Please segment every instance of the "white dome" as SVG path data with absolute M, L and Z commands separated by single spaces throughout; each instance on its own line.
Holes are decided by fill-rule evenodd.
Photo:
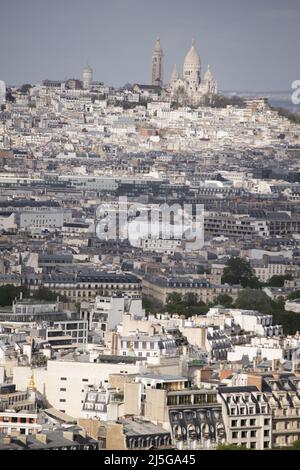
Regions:
M 191 66 L 200 68 L 201 66 L 201 62 L 200 57 L 196 49 L 195 41 L 193 39 L 191 49 L 190 49 L 185 58 L 184 65 L 185 68 L 187 68 Z

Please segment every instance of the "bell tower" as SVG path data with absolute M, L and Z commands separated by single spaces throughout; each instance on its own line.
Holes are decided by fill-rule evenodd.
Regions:
M 160 43 L 160 39 L 158 36 L 156 42 L 153 52 L 152 57 L 152 85 L 162 87 L 163 85 L 163 51 Z

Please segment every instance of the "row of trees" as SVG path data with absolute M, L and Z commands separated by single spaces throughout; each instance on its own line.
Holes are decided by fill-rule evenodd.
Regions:
M 266 284 L 262 283 L 255 275 L 249 262 L 241 258 L 236 257 L 229 260 L 223 274 L 222 283 L 232 285 L 241 285 L 244 289 L 240 291 L 235 303 L 232 297 L 226 294 L 219 295 L 213 302 L 206 305 L 203 301 L 199 301 L 196 295 L 192 293 L 188 293 L 182 297 L 178 292 L 174 292 L 168 295 L 167 302 L 163 309 L 171 314 L 178 314 L 183 315 L 187 318 L 196 315 L 203 315 L 207 313 L 210 307 L 221 305 L 226 308 L 238 308 L 248 310 L 256 310 L 265 314 L 272 314 L 274 319 L 274 324 L 281 324 L 285 334 L 295 334 L 296 331 L 300 331 L 300 314 L 285 311 L 285 300 L 282 296 L 276 300 L 271 299 L 261 288 L 266 286 L 273 287 L 283 287 L 285 279 L 291 279 L 290 276 L 275 276 Z M 148 313 L 155 313 L 161 311 L 163 307 L 153 304 L 150 300 L 144 299 L 144 307 Z M 293 299 L 300 298 L 300 291 L 295 291 L 287 297 Z
M 61 295 L 46 288 L 42 287 L 35 291 L 34 291 L 32 295 L 28 287 L 24 286 L 17 287 L 9 284 L 7 285 L 0 286 L 0 306 L 2 307 L 11 306 L 14 300 L 20 298 L 21 293 L 23 298 L 32 299 L 42 301 L 55 301 L 59 295 L 59 300 L 62 302 L 67 302 L 67 298 Z
M 196 315 L 203 315 L 207 313 L 210 307 L 221 305 L 226 308 L 237 308 L 247 310 L 256 310 L 269 315 L 273 315 L 273 323 L 282 325 L 285 334 L 294 334 L 300 330 L 300 314 L 285 311 L 285 301 L 282 297 L 276 300 L 272 300 L 266 293 L 261 290 L 247 288 L 240 291 L 235 303 L 230 296 L 225 294 L 217 297 L 215 301 L 206 305 L 204 302 L 198 302 L 195 298 L 192 302 L 192 296 L 182 298 L 179 293 L 171 293 L 168 297 L 168 303 L 162 308 L 171 314 L 178 314 L 183 315 L 187 318 Z M 156 312 L 152 309 L 152 313 Z M 156 310 L 161 311 L 161 308 Z
M 285 280 L 292 280 L 292 276 L 288 275 L 284 276 L 276 275 L 271 278 L 267 283 L 262 283 L 255 275 L 250 263 L 246 260 L 238 257 L 235 257 L 228 260 L 227 265 L 223 273 L 222 280 L 222 284 L 236 285 L 240 284 L 242 287 L 247 288 L 259 289 L 263 287 L 283 287 Z
M 234 450 L 250 450 L 245 446 L 241 446 L 234 444 L 219 444 L 217 448 L 217 450 L 222 450 L 220 451 L 227 450 L 231 451 Z M 292 447 L 281 448 L 277 450 L 300 450 L 300 440 L 296 440 L 298 441 L 295 441 Z

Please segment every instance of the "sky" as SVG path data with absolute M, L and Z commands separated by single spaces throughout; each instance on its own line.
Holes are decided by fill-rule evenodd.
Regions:
M 121 86 L 127 83 L 150 83 L 151 56 L 156 37 L 160 36 L 164 54 L 164 82 L 168 82 L 175 62 L 181 74 L 184 58 L 194 38 L 202 61 L 203 74 L 209 63 L 214 76 L 218 79 L 220 90 L 246 91 L 290 91 L 292 81 L 300 80 L 299 48 L 300 44 L 300 0 L 55 0 L 0 0 L 0 78 L 10 85 L 19 85 L 25 83 L 35 83 L 43 79 L 81 78 L 83 68 L 88 62 L 94 70 L 94 80 L 113 86 Z

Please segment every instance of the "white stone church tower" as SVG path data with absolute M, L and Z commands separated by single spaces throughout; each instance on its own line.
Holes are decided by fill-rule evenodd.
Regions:
M 183 78 L 180 78 L 176 64 L 174 67 L 171 77 L 170 86 L 171 98 L 179 102 L 186 104 L 193 104 L 197 105 L 204 102 L 205 98 L 218 93 L 218 86 L 217 81 L 213 78 L 211 70 L 209 65 L 202 81 L 201 79 L 201 60 L 196 48 L 195 42 L 193 39 L 192 45 L 185 58 L 183 70 Z
M 160 42 L 160 38 L 158 37 L 153 51 L 152 58 L 152 85 L 162 87 L 163 85 L 163 51 Z

